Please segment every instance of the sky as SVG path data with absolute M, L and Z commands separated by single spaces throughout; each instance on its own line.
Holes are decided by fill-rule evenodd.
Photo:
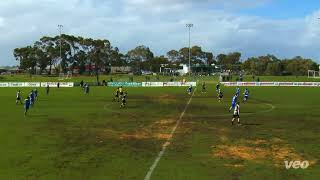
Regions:
M 213 52 L 215 56 L 220 53 L 227 53 L 240 50 L 243 59 L 253 56 L 272 54 L 280 58 L 290 58 L 299 55 L 308 58 L 312 58 L 320 63 L 320 15 L 320 5 L 318 0 L 303 1 L 299 0 L 176 0 L 9 0 L 0 0 L 0 65 L 17 65 L 13 55 L 13 49 L 32 44 L 43 36 L 54 36 L 58 34 L 58 24 L 64 25 L 63 33 L 85 37 L 107 39 L 123 53 L 140 45 L 147 45 L 157 55 L 165 55 L 169 50 L 188 46 L 188 30 L 184 24 L 194 23 L 191 33 L 191 45 L 199 45 L 206 51 Z

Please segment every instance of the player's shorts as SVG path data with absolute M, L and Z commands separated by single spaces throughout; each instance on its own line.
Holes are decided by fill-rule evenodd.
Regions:
M 25 111 L 26 110 L 29 110 L 30 106 L 24 106 Z
M 245 99 L 249 99 L 249 96 L 244 96 Z
M 17 97 L 16 100 L 20 101 L 22 99 L 19 97 Z
M 222 99 L 224 97 L 221 95 L 219 95 L 219 98 Z
M 236 104 L 234 101 L 232 104 L 232 108 L 235 108 Z
M 240 118 L 240 117 L 238 113 L 234 113 L 236 114 L 233 114 L 233 118 Z

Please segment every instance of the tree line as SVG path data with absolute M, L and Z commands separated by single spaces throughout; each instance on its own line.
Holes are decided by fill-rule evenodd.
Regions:
M 136 72 L 143 70 L 154 72 L 159 72 L 160 68 L 163 64 L 172 67 L 182 64 L 188 64 L 189 60 L 189 48 L 185 47 L 178 50 L 171 50 L 164 55 L 160 56 L 155 56 L 153 52 L 148 47 L 141 45 L 125 53 L 120 52 L 118 48 L 112 46 L 109 40 L 93 39 L 63 34 L 60 36 L 50 37 L 46 36 L 37 41 L 32 45 L 14 49 L 13 54 L 15 58 L 19 63 L 20 69 L 27 71 L 31 74 L 35 74 L 37 69 L 42 73 L 52 74 L 52 69 L 57 70 L 54 72 L 64 72 L 71 71 L 75 68 L 79 69 L 79 74 L 90 73 L 98 74 L 101 72 L 109 73 L 111 66 L 130 66 Z M 218 71 L 222 70 L 243 71 L 248 74 L 259 75 L 306 75 L 308 70 L 318 70 L 318 64 L 311 59 L 306 59 L 299 56 L 289 59 L 280 59 L 273 55 L 269 55 L 249 58 L 241 62 L 241 52 L 234 52 L 227 54 L 219 54 L 215 57 L 212 52 L 203 51 L 200 46 L 193 46 L 191 49 L 191 62 L 193 66 L 212 66 Z M 89 72 L 86 72 L 86 67 L 89 67 Z

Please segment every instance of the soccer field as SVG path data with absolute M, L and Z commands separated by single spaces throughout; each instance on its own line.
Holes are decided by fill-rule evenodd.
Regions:
M 51 89 L 49 95 L 45 95 L 45 89 L 39 89 L 39 98 L 35 106 L 31 108 L 27 117 L 23 117 L 23 105 L 15 105 L 16 88 L 4 88 L 0 89 L 1 108 L 0 113 L 0 179 L 67 179 L 88 179 L 92 180 L 119 179 L 144 179 L 162 149 L 163 145 L 167 147 L 152 172 L 151 179 L 161 180 L 168 179 L 194 179 L 198 180 L 229 179 L 320 179 L 320 167 L 319 163 L 320 155 L 320 103 L 319 88 L 279 87 L 262 87 L 250 88 L 250 98 L 248 103 L 241 103 L 241 116 L 242 126 L 231 126 L 232 113 L 228 112 L 232 96 L 235 92 L 235 88 L 223 88 L 225 95 L 223 102 L 219 103 L 216 98 L 215 85 L 209 84 L 207 93 L 201 93 L 201 86 L 197 88 L 193 96 L 187 95 L 187 88 L 175 87 L 147 88 L 126 88 L 128 95 L 128 103 L 126 108 L 120 109 L 120 103 L 111 101 L 116 89 L 104 87 L 92 87 L 89 95 L 85 95 L 80 87 L 71 88 Z M 298 161 L 309 161 L 310 166 L 306 169 L 286 169 L 284 161 Z M 181 120 L 170 141 L 170 134 L 181 116 Z M 21 89 L 23 98 L 31 89 L 30 87 Z

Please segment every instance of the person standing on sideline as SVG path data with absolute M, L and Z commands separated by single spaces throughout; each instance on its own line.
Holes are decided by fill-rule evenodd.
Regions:
M 49 95 L 50 88 L 49 84 L 47 84 L 46 89 L 46 94 Z

